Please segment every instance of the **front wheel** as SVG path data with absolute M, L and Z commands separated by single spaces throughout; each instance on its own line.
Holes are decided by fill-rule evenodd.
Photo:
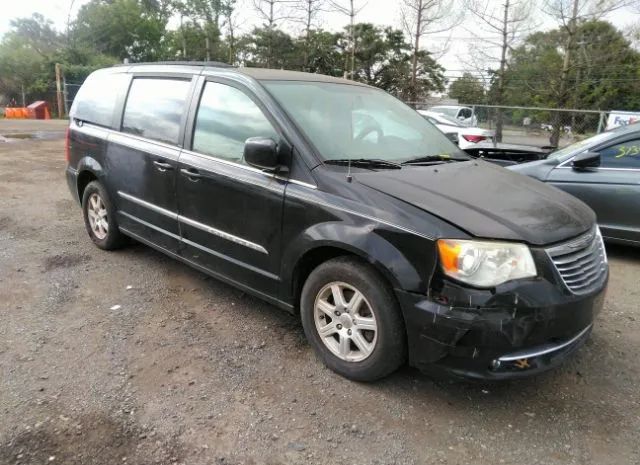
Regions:
M 311 273 L 303 288 L 301 298 L 301 319 L 307 339 L 329 368 L 347 378 L 358 381 L 372 381 L 388 375 L 404 363 L 406 356 L 406 337 L 403 319 L 396 300 L 389 285 L 372 267 L 357 259 L 348 257 L 339 257 L 322 264 Z

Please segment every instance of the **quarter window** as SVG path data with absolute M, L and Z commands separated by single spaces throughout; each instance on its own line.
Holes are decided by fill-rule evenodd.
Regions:
M 196 118 L 193 140 L 193 151 L 239 163 L 244 163 L 243 156 L 245 142 L 248 138 L 257 137 L 271 138 L 277 141 L 279 136 L 259 107 L 244 93 L 238 89 L 227 85 L 207 81 L 202 95 Z
M 615 168 L 640 169 L 640 139 L 637 139 L 613 145 L 604 149 L 600 150 L 601 162 L 601 168 Z
M 149 78 L 135 78 L 132 82 L 128 96 L 123 119 L 122 132 L 133 134 L 171 144 L 177 144 L 179 136 L 181 119 L 183 114 L 190 82 L 186 80 Z
M 128 78 L 127 74 L 119 73 L 116 74 L 110 73 L 95 73 L 88 77 L 78 92 L 74 100 L 71 111 L 72 117 L 76 118 L 89 123 L 107 127 L 112 127 L 115 106 L 121 91 L 124 89 Z

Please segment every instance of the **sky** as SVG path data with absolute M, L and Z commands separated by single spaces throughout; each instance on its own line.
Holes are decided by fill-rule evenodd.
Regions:
M 477 24 L 469 14 L 463 22 L 448 32 L 432 34 L 423 38 L 422 42 L 427 49 L 437 52 L 438 62 L 447 69 L 446 76 L 452 79 L 461 75 L 463 71 L 473 69 L 473 61 L 479 54 L 471 50 L 473 44 L 479 43 L 473 36 L 479 36 Z M 10 20 L 17 17 L 25 17 L 37 12 L 52 20 L 56 28 L 61 31 L 65 30 L 69 13 L 73 18 L 82 4 L 89 0 L 0 0 L 0 36 L 10 29 Z M 357 22 L 369 22 L 379 25 L 401 27 L 400 0 L 359 0 L 364 6 L 356 18 Z M 605 18 L 622 30 L 634 24 L 640 24 L 640 9 L 627 8 L 614 11 Z M 324 13 L 320 22 L 323 27 L 330 30 L 340 30 L 346 25 L 348 18 L 338 13 Z M 249 30 L 260 21 L 251 8 L 251 0 L 238 0 L 246 4 L 239 10 L 244 14 L 240 18 L 241 29 Z M 532 17 L 540 29 L 552 29 L 555 21 L 540 11 L 534 11 Z M 490 60 L 483 60 L 482 66 L 491 66 Z M 490 55 L 496 54 L 488 49 Z M 498 3 L 502 0 L 492 0 Z

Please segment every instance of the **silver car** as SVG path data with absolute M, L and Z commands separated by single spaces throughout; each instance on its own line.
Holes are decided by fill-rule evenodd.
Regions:
M 550 154 L 546 159 L 507 167 L 512 170 L 551 184 L 577 197 L 589 205 L 596 213 L 599 226 L 605 239 L 611 242 L 640 246 L 640 122 L 599 134 L 566 147 Z

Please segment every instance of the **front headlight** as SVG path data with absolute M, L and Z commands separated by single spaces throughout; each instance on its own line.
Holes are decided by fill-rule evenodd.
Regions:
M 537 270 L 529 249 L 526 245 L 514 243 L 485 241 L 446 239 L 441 239 L 437 241 L 440 259 L 445 274 L 460 281 L 479 287 L 493 287 L 508 281 L 516 279 L 537 276 Z

